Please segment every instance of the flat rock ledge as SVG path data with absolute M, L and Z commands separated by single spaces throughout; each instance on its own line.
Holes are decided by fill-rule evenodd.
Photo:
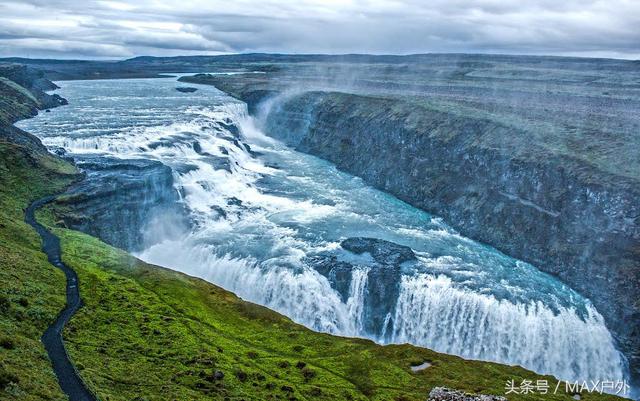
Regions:
M 461 392 L 463 391 L 449 389 L 444 387 L 436 387 L 432 389 L 429 395 L 428 401 L 507 401 L 506 397 L 491 395 L 472 394 Z
M 180 92 L 185 93 L 189 93 L 196 92 L 198 89 L 194 87 L 176 87 L 175 89 Z

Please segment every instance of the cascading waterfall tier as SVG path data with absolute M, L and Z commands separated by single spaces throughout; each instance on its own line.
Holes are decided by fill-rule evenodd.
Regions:
M 435 276 L 419 274 L 411 277 L 402 277 L 401 289 L 396 310 L 392 341 L 399 343 L 407 342 L 425 346 L 438 351 L 462 356 L 466 358 L 496 361 L 524 366 L 539 373 L 550 374 L 569 380 L 578 380 L 586 377 L 604 379 L 610 377 L 621 377 L 622 372 L 619 359 L 610 334 L 605 327 L 602 316 L 591 306 L 587 305 L 586 315 L 581 317 L 574 309 L 566 308 L 554 311 L 540 301 L 518 304 L 454 287 L 452 280 L 443 275 Z
M 71 104 L 19 124 L 39 136 L 49 148 L 63 148 L 73 156 L 119 159 L 146 159 L 160 162 L 172 169 L 174 192 L 188 215 L 189 224 L 177 231 L 169 219 L 146 226 L 145 243 L 139 258 L 202 278 L 237 293 L 240 297 L 272 308 L 313 329 L 341 335 L 366 337 L 382 342 L 408 342 L 464 357 L 516 364 L 564 379 L 619 380 L 626 377 L 625 363 L 603 321 L 590 302 L 551 276 L 456 233 L 439 219 L 365 185 L 361 180 L 340 172 L 325 161 L 292 150 L 263 135 L 246 112 L 246 106 L 207 86 L 193 93 L 178 93 L 172 79 L 62 82 L 61 93 Z M 377 238 L 411 250 L 413 257 L 382 264 L 375 253 L 343 248 L 345 238 Z M 373 308 L 373 297 L 383 294 L 397 294 L 385 307 Z M 321 258 L 328 264 L 323 271 L 309 261 Z

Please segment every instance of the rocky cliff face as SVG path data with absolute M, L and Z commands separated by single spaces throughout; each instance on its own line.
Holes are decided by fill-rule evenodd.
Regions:
M 58 199 L 60 203 L 68 206 L 68 212 L 60 216 L 68 227 L 93 235 L 114 246 L 130 251 L 140 251 L 147 245 L 153 244 L 155 239 L 168 237 L 167 229 L 178 231 L 186 225 L 186 215 L 179 202 L 178 193 L 174 188 L 171 169 L 160 162 L 142 159 L 126 160 L 103 157 L 75 158 L 75 164 L 85 172 L 87 178 L 75 186 L 64 196 Z
M 33 100 L 35 100 L 35 107 L 42 110 L 63 105 L 67 103 L 65 99 L 56 94 L 50 94 L 45 92 L 58 89 L 58 86 L 44 77 L 44 72 L 24 65 L 8 63 L 0 63 L 0 77 L 7 79 L 20 86 L 28 90 Z M 27 105 L 32 102 L 26 102 Z
M 299 150 L 316 155 L 415 206 L 440 216 L 464 234 L 493 246 L 512 256 L 527 261 L 556 276 L 589 298 L 603 315 L 629 360 L 634 375 L 638 378 L 640 364 L 640 176 L 637 172 L 637 138 L 623 134 L 615 138 L 614 121 L 617 117 L 621 133 L 638 122 L 628 120 L 622 109 L 612 110 L 611 115 L 600 117 L 594 107 L 623 107 L 624 102 L 596 97 L 588 100 L 563 94 L 539 99 L 528 109 L 522 108 L 506 118 L 495 110 L 514 109 L 513 104 L 490 104 L 493 98 L 476 88 L 465 91 L 476 97 L 463 100 L 466 108 L 427 101 L 392 95 L 311 91 L 283 89 L 278 80 L 265 78 L 201 78 L 200 83 L 211 83 L 248 103 L 250 112 L 261 115 L 265 131 Z M 454 85 L 445 88 L 444 95 L 460 92 Z M 525 95 L 518 93 L 518 101 L 528 107 Z M 514 115 L 526 117 L 526 121 L 515 121 Z M 584 126 L 570 128 L 571 121 Z M 546 125 L 545 118 L 556 125 Z
M 487 120 L 460 117 L 424 108 L 408 107 L 399 108 L 396 101 L 335 93 L 318 93 L 295 95 L 276 105 L 266 117 L 267 132 L 301 150 L 332 161 L 341 169 L 349 172 L 413 205 L 443 217 L 465 235 L 489 244 L 555 275 L 591 299 L 617 335 L 621 347 L 637 368 L 640 348 L 640 205 L 640 188 L 634 180 L 612 176 L 605 182 L 595 181 L 596 173 L 575 161 L 537 158 L 532 148 L 530 157 L 521 157 L 478 145 L 478 136 L 490 131 L 505 138 L 524 135 L 506 126 Z

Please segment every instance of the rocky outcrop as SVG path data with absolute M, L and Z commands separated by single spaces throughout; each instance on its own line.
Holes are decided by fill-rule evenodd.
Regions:
M 403 263 L 416 260 L 415 254 L 409 247 L 397 244 L 388 241 L 372 238 L 358 237 L 344 239 L 341 243 L 341 247 L 353 253 L 360 255 L 367 253 L 372 256 L 376 263 L 382 266 L 399 266 Z
M 376 337 L 384 337 L 391 334 L 389 328 L 393 327 L 393 317 L 400 289 L 401 275 L 403 264 L 413 262 L 416 258 L 412 250 L 408 247 L 378 239 L 357 237 L 344 239 L 341 243 L 341 251 L 348 253 L 327 252 L 306 258 L 306 262 L 329 280 L 332 286 L 341 296 L 344 302 L 348 301 L 352 288 L 355 269 L 366 269 L 366 280 L 363 292 L 363 300 L 364 312 L 362 320 L 364 332 Z M 357 255 L 361 258 L 350 258 L 349 254 Z
M 129 251 L 140 251 L 147 245 L 153 244 L 156 238 L 164 238 L 183 229 L 186 224 L 186 214 L 180 205 L 177 191 L 173 188 L 173 176 L 170 168 L 157 161 L 140 159 L 132 160 L 124 160 L 105 157 L 76 157 L 76 165 L 86 173 L 87 177 L 69 191 L 67 195 L 60 197 L 58 202 L 67 206 L 67 212 L 60 216 L 67 226 L 97 237 L 110 244 Z
M 66 100 L 58 95 L 45 92 L 58 89 L 58 86 L 44 77 L 44 72 L 24 65 L 7 63 L 0 63 L 0 76 L 10 80 L 24 88 L 26 88 L 37 101 L 37 108 L 43 110 L 67 104 Z
M 176 91 L 184 93 L 189 93 L 196 92 L 197 90 L 197 88 L 193 87 L 175 87 Z
M 66 100 L 55 94 L 51 95 L 43 91 L 55 89 L 58 87 L 43 77 L 41 72 L 21 65 L 6 63 L 0 63 L 0 140 L 15 143 L 41 153 L 46 151 L 40 140 L 31 134 L 16 128 L 13 124 L 19 120 L 35 116 L 39 110 L 44 110 L 66 104 Z

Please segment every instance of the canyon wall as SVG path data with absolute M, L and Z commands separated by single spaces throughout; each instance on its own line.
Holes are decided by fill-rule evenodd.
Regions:
M 67 206 L 67 211 L 59 215 L 67 227 L 78 230 L 99 238 L 109 244 L 131 252 L 136 252 L 186 227 L 187 218 L 174 185 L 171 169 L 158 161 L 138 159 L 118 159 L 101 155 L 96 157 L 88 156 L 76 156 L 73 161 L 84 173 L 86 178 L 69 189 L 66 194 L 58 198 L 58 203 Z M 170 226 L 173 232 L 168 232 Z

